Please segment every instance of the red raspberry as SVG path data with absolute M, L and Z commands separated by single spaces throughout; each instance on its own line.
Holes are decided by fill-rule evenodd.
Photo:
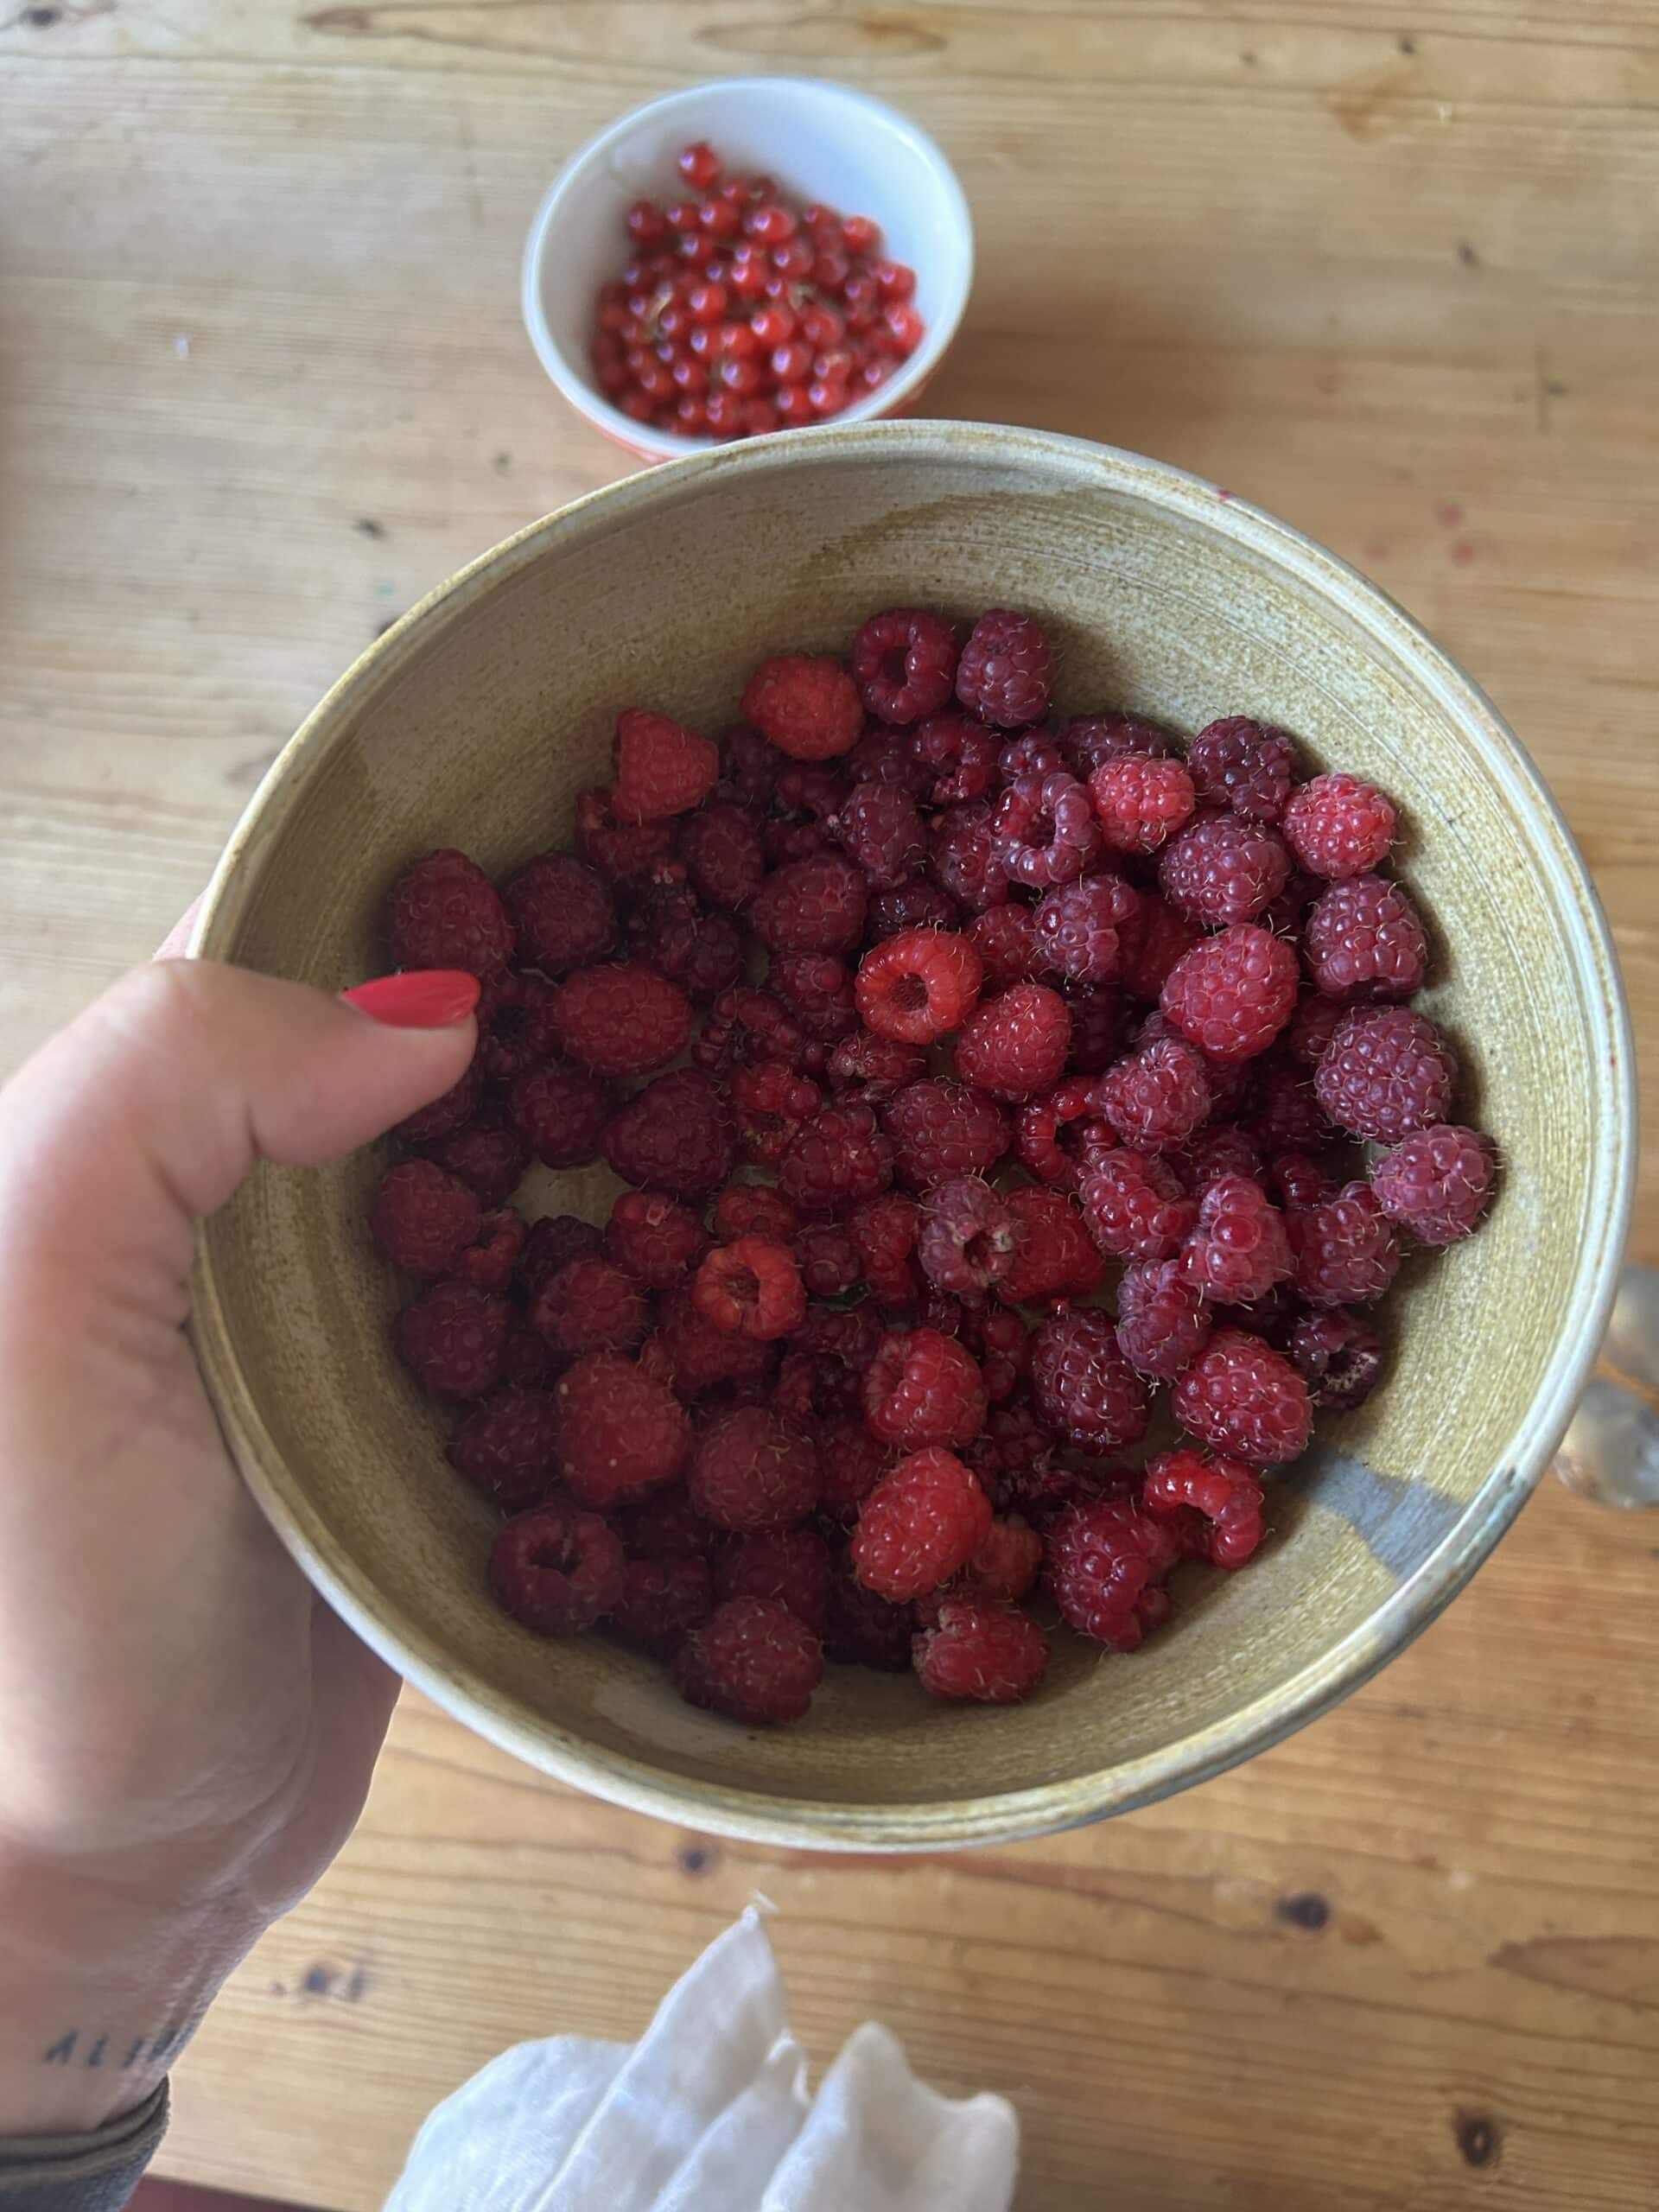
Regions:
M 1261 1467 L 1296 1459 L 1307 1445 L 1312 1421 L 1307 1390 L 1298 1369 L 1259 1337 L 1242 1329 L 1218 1329 L 1176 1382 L 1172 1402 L 1177 1421 L 1215 1451 Z
M 1213 1304 L 1247 1304 L 1265 1296 L 1274 1285 L 1293 1274 L 1292 1249 L 1284 1219 L 1258 1183 L 1242 1175 L 1223 1175 L 1204 1190 L 1196 1225 L 1182 1249 L 1183 1273 Z
M 1495 1175 L 1495 1158 L 1490 1141 L 1469 1128 L 1440 1122 L 1409 1135 L 1372 1166 L 1372 1187 L 1383 1212 L 1425 1245 L 1441 1247 L 1460 1240 L 1472 1232 L 1491 1198 Z
M 847 1103 L 825 1108 L 799 1128 L 783 1153 L 779 1167 L 779 1185 L 786 1198 L 804 1212 L 831 1212 L 885 1188 L 893 1176 L 893 1147 L 878 1128 L 874 1110 L 865 1104 Z
M 482 1077 L 508 1083 L 529 1069 L 553 1058 L 558 1048 L 558 1037 L 552 1014 L 556 994 L 552 986 L 537 974 L 510 970 L 489 980 L 483 987 L 477 1012 L 479 1039 L 474 1065 Z
M 975 1465 L 1001 1510 L 1013 1501 L 1046 1492 L 1059 1448 L 1059 1440 L 1041 1424 L 1028 1400 L 1016 1397 L 1009 1403 L 994 1408 L 988 1415 L 985 1431 L 971 1448 Z
M 1062 770 L 1047 775 L 1017 775 L 1007 784 L 992 817 L 991 830 L 995 855 L 1009 879 L 1042 889 L 1070 882 L 1084 874 L 1100 852 L 1100 831 L 1085 788 Z
M 1351 1135 L 1391 1145 L 1416 1132 L 1446 1121 L 1457 1079 L 1457 1061 L 1449 1040 L 1430 1020 L 1402 1006 L 1353 1008 L 1336 1030 L 1314 1075 L 1315 1096 L 1324 1114 Z
M 1291 1336 L 1291 1357 L 1306 1382 L 1313 1402 L 1326 1411 L 1352 1411 L 1368 1397 L 1380 1376 L 1383 1360 L 1383 1342 L 1376 1330 L 1351 1313 L 1333 1310 L 1306 1313 L 1297 1323 Z
M 635 961 L 577 970 L 559 987 L 554 1014 L 567 1053 L 600 1076 L 639 1077 L 659 1068 L 683 1051 L 692 1026 L 692 1009 L 683 993 L 652 969 Z
M 920 1049 L 862 1032 L 838 1044 L 831 1054 L 827 1072 L 831 1092 L 838 1098 L 879 1106 L 908 1084 L 919 1078 L 925 1072 L 925 1056 Z
M 798 1345 L 784 1354 L 772 1401 L 772 1409 L 792 1426 L 819 1434 L 826 1422 L 845 1421 L 856 1412 L 859 1402 L 858 1377 L 846 1362 L 830 1352 L 803 1350 Z
M 777 1243 L 788 1243 L 800 1228 L 799 1214 L 773 1186 L 756 1184 L 731 1184 L 716 1198 L 714 1217 L 715 1234 L 719 1242 L 731 1243 L 746 1236 L 758 1236 Z
M 906 1603 L 935 1588 L 969 1562 L 991 1528 L 990 1504 L 973 1473 L 950 1451 L 927 1447 L 901 1460 L 866 1499 L 853 1541 L 851 1557 L 860 1584 L 893 1603 Z
M 901 1179 L 923 1191 L 959 1174 L 986 1174 L 1009 1147 L 1012 1132 L 1008 1116 L 994 1101 L 961 1085 L 937 1078 L 925 1078 L 903 1089 L 880 1109 L 881 1128 L 892 1142 L 895 1166 Z
M 1185 1547 L 1189 1555 L 1228 1570 L 1242 1567 L 1255 1553 L 1264 1532 L 1262 1486 L 1255 1471 L 1238 1460 L 1206 1457 L 1191 1450 L 1178 1450 L 1158 1456 L 1147 1466 L 1143 1496 L 1147 1509 L 1155 1515 L 1174 1517 L 1180 1523 L 1189 1515 L 1201 1517 L 1201 1526 L 1186 1533 Z
M 806 1293 L 816 1298 L 830 1299 L 840 1298 L 863 1281 L 863 1262 L 844 1225 L 836 1221 L 814 1221 L 796 1233 L 791 1252 Z
M 776 1166 L 801 1129 L 816 1116 L 823 1102 L 817 1085 L 776 1061 L 734 1070 L 728 1090 L 745 1157 L 763 1166 Z
M 615 1605 L 623 1589 L 625 1564 L 620 1544 L 602 1518 L 556 1500 L 518 1514 L 502 1526 L 491 1549 L 488 1573 L 492 1590 L 505 1611 L 537 1635 L 567 1635 L 589 1630 Z
M 1427 970 L 1427 947 L 1422 924 L 1413 904 L 1401 887 L 1375 874 L 1363 874 L 1329 886 L 1316 900 L 1306 919 L 1303 952 L 1317 988 L 1330 995 L 1374 1000 L 1404 1000 L 1421 988 Z
M 708 1557 L 715 1547 L 719 1533 L 695 1512 L 683 1487 L 657 1491 L 639 1503 L 622 1509 L 614 1522 L 629 1558 Z
M 467 1400 L 486 1397 L 500 1381 L 506 1340 L 514 1313 L 507 1298 L 458 1283 L 442 1282 L 431 1288 L 397 1315 L 393 1332 L 396 1351 L 424 1389 L 435 1396 Z
M 960 1343 L 932 1328 L 893 1331 L 884 1337 L 863 1377 L 862 1398 L 867 1426 L 880 1440 L 913 1452 L 932 1446 L 963 1446 L 979 1433 L 986 1414 L 988 1397 L 978 1363 Z
M 921 928 L 902 931 L 863 956 L 855 984 L 857 1010 L 866 1027 L 880 1038 L 913 1046 L 930 1044 L 960 1026 L 977 1003 L 983 971 L 979 956 L 965 937 L 939 930 Z
M 1348 1003 L 1342 999 L 1309 991 L 1304 995 L 1285 1042 L 1290 1056 L 1306 1068 L 1316 1067 L 1327 1047 L 1332 1034 L 1348 1010 Z
M 699 805 L 711 792 L 719 773 L 719 753 L 715 744 L 661 714 L 630 708 L 619 715 L 614 741 L 615 787 L 612 794 L 612 810 L 620 823 L 636 823 L 686 813 Z
M 956 1598 L 948 1599 L 939 1608 L 937 1626 L 917 1635 L 914 1667 L 925 1689 L 936 1698 L 1002 1704 L 1019 1702 L 1037 1688 L 1046 1669 L 1049 1655 L 1047 1639 L 1034 1620 L 1015 1605 L 997 1599 Z
M 1138 1261 L 1125 1268 L 1119 1283 L 1116 1338 L 1121 1351 L 1138 1373 L 1160 1380 L 1173 1380 L 1198 1356 L 1210 1338 L 1212 1322 L 1200 1288 L 1184 1274 L 1179 1259 Z
M 1255 1094 L 1249 1130 L 1261 1148 L 1271 1154 L 1287 1149 L 1305 1152 L 1323 1151 L 1337 1135 L 1320 1109 L 1313 1081 L 1306 1070 L 1275 1049 L 1255 1064 Z
M 984 800 L 977 800 L 946 808 L 935 817 L 930 827 L 930 871 L 944 893 L 970 912 L 977 912 L 1008 900 L 1009 879 L 1001 846 L 994 832 L 992 809 Z
M 914 1200 L 899 1192 L 889 1192 L 855 1204 L 846 1218 L 849 1233 L 861 1261 L 864 1278 L 876 1303 L 887 1307 L 906 1307 L 913 1303 L 919 1286 L 912 1263 L 919 1224 L 919 1211 Z
M 381 1182 L 369 1215 L 370 1233 L 377 1251 L 391 1263 L 417 1275 L 437 1276 L 448 1274 L 479 1233 L 481 1212 L 478 1199 L 466 1184 L 431 1161 L 411 1159 L 391 1167 Z
M 931 781 L 930 772 L 914 753 L 910 730 L 873 721 L 867 724 L 856 745 L 846 757 L 843 765 L 852 786 L 870 783 L 895 786 L 919 800 Z
M 531 1325 L 554 1350 L 572 1358 L 593 1351 L 631 1350 L 643 1339 L 651 1318 L 647 1300 L 639 1284 L 626 1271 L 600 1254 L 575 1257 L 542 1285 L 532 1300 L 527 1316 Z
M 1034 914 L 1034 939 L 1044 965 L 1075 982 L 1097 984 L 1112 982 L 1120 976 L 1135 943 L 1141 901 L 1135 889 L 1118 877 L 1103 875 L 1052 889 L 1039 902 Z
M 751 809 L 733 800 L 716 800 L 684 821 L 678 832 L 677 853 L 693 891 L 709 905 L 734 912 L 744 906 L 761 887 L 766 869 L 761 822 Z
M 1053 658 L 1047 640 L 1030 616 L 1004 609 L 992 609 L 979 617 L 957 663 L 955 684 L 957 700 L 969 712 L 997 728 L 1015 729 L 1041 721 L 1048 712 L 1053 682 Z
M 1096 1086 L 1093 1098 L 1097 1109 L 1126 1146 L 1159 1152 L 1181 1145 L 1210 1115 L 1214 1094 L 1211 1074 L 1198 1050 L 1176 1036 L 1149 1039 L 1116 1062 Z
M 572 1215 L 541 1217 L 531 1224 L 516 1271 L 514 1287 L 522 1302 L 527 1305 L 542 1286 L 572 1259 L 603 1250 L 604 1235 L 595 1225 Z
M 625 1560 L 620 1593 L 610 1609 L 607 1624 L 624 1642 L 668 1655 L 683 1635 L 704 1624 L 713 1611 L 712 1578 L 707 1560 L 698 1556 L 649 1556 Z
M 1052 1313 L 1035 1330 L 1032 1347 L 1032 1390 L 1038 1417 L 1046 1426 L 1059 1432 L 1079 1448 L 1103 1453 L 1139 1441 L 1146 1433 L 1149 1405 L 1145 1385 L 1119 1351 L 1110 1316 L 1096 1308 Z
M 1042 1568 L 1043 1548 L 1040 1537 L 1022 1517 L 1016 1515 L 995 1520 L 964 1571 L 960 1582 L 949 1595 L 986 1597 L 1014 1603 L 1025 1597 L 1035 1584 Z
M 541 1391 L 550 1391 L 563 1367 L 563 1362 L 523 1321 L 515 1321 L 510 1329 L 504 1353 L 500 1381 L 504 1386 Z
M 817 1507 L 821 1484 L 818 1453 L 810 1439 L 762 1407 L 744 1407 L 714 1420 L 697 1441 L 688 1478 L 688 1492 L 695 1510 L 718 1529 L 743 1532 L 790 1529 L 807 1518 Z
M 786 1246 L 756 1236 L 746 1236 L 729 1244 L 716 1246 L 703 1258 L 692 1286 L 693 1302 L 702 1317 L 721 1329 L 766 1342 L 794 1333 L 805 1317 L 805 1292 L 794 1258 Z
M 920 813 L 911 793 L 893 785 L 868 782 L 855 785 L 833 824 L 849 855 L 863 871 L 872 888 L 895 888 L 908 880 L 926 861 L 928 846 Z
M 1255 918 L 1261 925 L 1277 935 L 1294 938 L 1300 936 L 1308 908 L 1323 887 L 1319 880 L 1293 868 L 1283 889 Z
M 1137 998 L 1157 1001 L 1168 976 L 1183 955 L 1202 938 L 1198 925 L 1157 895 L 1146 892 L 1141 898 L 1134 943 L 1129 946 L 1122 972 L 1123 985 Z
M 955 899 L 936 884 L 918 877 L 893 890 L 876 893 L 871 899 L 866 930 L 867 940 L 873 945 L 911 927 L 931 927 L 944 930 L 956 930 L 963 917 Z
M 751 904 L 748 918 L 756 934 L 771 952 L 846 953 L 856 945 L 863 931 L 869 894 L 861 870 L 842 854 L 825 852 L 789 863 L 773 872 Z
M 1350 1182 L 1331 1197 L 1293 1212 L 1286 1223 L 1295 1262 L 1295 1287 L 1311 1306 L 1324 1307 L 1364 1304 L 1383 1295 L 1401 1265 L 1402 1253 L 1396 1232 L 1368 1183 Z
M 1319 1162 L 1310 1155 L 1292 1150 L 1277 1155 L 1272 1162 L 1271 1178 L 1282 1205 L 1288 1211 L 1320 1205 L 1335 1194 L 1337 1185 Z
M 973 918 L 965 937 L 982 961 L 985 982 L 996 990 L 1017 982 L 1034 981 L 1045 972 L 1046 963 L 1034 936 L 1035 910 L 1027 906 L 1011 903 L 988 909 Z
M 1065 1296 L 1085 1296 L 1098 1287 L 1103 1271 L 1100 1255 L 1076 1206 L 1062 1191 L 1027 1188 L 1009 1192 L 1004 1202 L 1015 1239 L 1012 1262 L 997 1287 L 1002 1298 L 1019 1303 Z
M 1261 823 L 1277 823 L 1286 810 L 1297 766 L 1293 740 L 1281 728 L 1242 717 L 1228 717 L 1208 724 L 1189 743 L 1187 763 L 1199 805 L 1230 809 L 1236 814 Z
M 605 1511 L 673 1481 L 685 1465 L 692 1444 L 689 1417 L 669 1390 L 623 1353 L 601 1350 L 581 1357 L 557 1383 L 559 1452 L 566 1482 L 580 1503 Z
M 741 980 L 747 969 L 747 943 L 735 920 L 724 912 L 705 912 L 685 884 L 674 884 L 652 889 L 630 922 L 631 946 L 636 957 L 681 989 L 696 1004 L 707 1005 Z
M 608 1088 L 593 1074 L 560 1060 L 526 1071 L 514 1082 L 509 1096 L 512 1122 L 526 1145 L 547 1167 L 559 1169 L 583 1166 L 595 1159 L 611 1119 L 613 1102 Z
M 779 754 L 758 731 L 739 722 L 723 731 L 719 741 L 723 785 L 741 804 L 761 809 L 772 803 L 782 763 Z
M 780 771 L 774 805 L 786 823 L 796 828 L 816 824 L 824 834 L 817 840 L 803 842 L 798 855 L 779 850 L 777 859 L 797 857 L 828 849 L 830 827 L 850 796 L 851 780 L 840 764 L 823 763 L 789 764 Z
M 921 1206 L 916 1251 L 924 1274 L 938 1289 L 958 1295 L 979 1295 L 1001 1282 L 1013 1266 L 1016 1243 L 1015 1222 L 1006 1203 L 982 1181 L 975 1178 L 957 1178 L 934 1187 Z
M 982 724 L 951 709 L 926 716 L 911 734 L 910 750 L 918 772 L 918 797 L 933 806 L 951 806 L 982 798 L 989 790 L 996 772 L 999 747 L 997 737 Z
M 1090 1151 L 1112 1148 L 1116 1141 L 1109 1127 L 1093 1111 L 1094 1081 L 1087 1076 L 1071 1076 L 1055 1086 L 1047 1095 L 1020 1108 L 1015 1119 L 1015 1148 L 1021 1164 L 1040 1181 L 1066 1191 L 1076 1191 L 1088 1166 Z
M 776 1725 L 804 1718 L 823 1676 L 823 1656 L 819 1639 L 785 1605 L 775 1599 L 738 1597 L 718 1607 L 709 1622 L 690 1631 L 674 1656 L 671 1670 L 681 1695 L 692 1705 L 723 1713 L 747 1726 Z
M 1072 1017 L 1071 1046 L 1067 1068 L 1071 1075 L 1093 1078 L 1103 1074 L 1122 1054 L 1128 1039 L 1133 1014 L 1132 1003 L 1123 989 L 1116 985 L 1088 986 L 1067 985 L 1062 992 Z
M 550 1390 L 509 1387 L 497 1392 L 471 1411 L 448 1444 L 447 1456 L 458 1472 L 494 1502 L 506 1509 L 522 1505 L 546 1492 L 557 1475 L 556 1405 Z
M 1047 1537 L 1047 1585 L 1065 1621 L 1079 1634 L 1123 1652 L 1136 1649 L 1145 1635 L 1167 1618 L 1168 1600 L 1160 1586 L 1178 1559 L 1178 1541 L 1167 1523 L 1128 1498 L 1107 1498 L 1072 1504 L 1059 1515 Z
M 958 1333 L 980 1363 L 989 1400 L 995 1404 L 1010 1399 L 1028 1378 L 1030 1353 L 1029 1332 L 1023 1318 L 1003 1305 L 965 1305 Z M 1095 1281 L 1098 1281 L 1098 1264 L 1090 1247 L 1087 1263 L 1096 1268 Z M 1025 1192 L 1024 1198 L 1046 1199 L 1054 1194 Z
M 688 1291 L 676 1291 L 664 1296 L 656 1335 L 648 1340 L 640 1357 L 660 1361 L 664 1378 L 682 1399 L 690 1399 L 721 1384 L 758 1385 L 771 1373 L 773 1356 L 771 1344 L 718 1328 L 698 1312 Z
M 1003 1099 L 1017 1100 L 1052 1089 L 1064 1072 L 1070 1046 L 1071 1016 L 1065 1001 L 1046 985 L 1014 984 L 974 1011 L 961 1028 L 956 1044 L 957 1072 L 976 1088 Z
M 836 1571 L 831 1584 L 829 1625 L 824 1645 L 829 1657 L 840 1662 L 861 1665 L 884 1673 L 907 1673 L 911 1670 L 914 1616 L 910 1605 L 896 1605 L 861 1586 L 847 1564 Z
M 738 1536 L 718 1554 L 715 1567 L 715 1590 L 720 1602 L 742 1597 L 777 1599 L 821 1638 L 827 1630 L 833 1566 L 830 1552 L 822 1536 L 810 1528 L 799 1527 Z
M 395 1127 L 391 1135 L 410 1145 L 435 1144 L 461 1130 L 474 1116 L 479 1107 L 482 1083 L 481 1073 L 475 1065 L 470 1067 L 451 1089 Z
M 802 1027 L 782 1001 L 771 992 L 746 987 L 721 994 L 710 1011 L 691 1052 L 697 1065 L 712 1072 L 727 1073 L 738 1060 L 751 1063 L 778 1061 L 800 1073 L 805 1067 L 810 1054 Z
M 1296 1004 L 1299 970 L 1295 953 L 1284 941 L 1250 924 L 1239 924 L 1201 941 L 1177 962 L 1163 985 L 1160 1001 L 1163 1014 L 1209 1057 L 1224 1061 L 1241 1060 L 1262 1053 L 1289 1021 Z
M 893 1464 L 893 1452 L 868 1433 L 861 1417 L 830 1421 L 823 1427 L 819 1437 L 822 1479 L 819 1510 L 838 1523 L 852 1525 L 863 1502 Z
M 1262 1163 L 1258 1148 L 1245 1132 L 1236 1126 L 1202 1129 L 1170 1162 L 1192 1192 L 1200 1195 L 1210 1185 L 1223 1176 L 1243 1176 L 1259 1183 L 1264 1181 Z
M 604 1154 L 613 1170 L 627 1183 L 660 1188 L 682 1198 L 698 1198 L 728 1179 L 734 1156 L 734 1132 L 720 1093 L 707 1076 L 694 1069 L 678 1069 L 658 1077 L 618 1111 L 604 1131 Z
M 817 761 L 845 753 L 854 746 L 863 726 L 863 708 L 853 680 L 837 661 L 830 657 L 787 656 L 764 662 L 751 677 L 742 696 L 742 714 L 778 750 L 798 760 Z
M 709 1246 L 709 1237 L 701 1220 L 690 1209 L 663 1192 L 628 1190 L 619 1195 L 613 1206 L 606 1241 L 611 1258 L 650 1290 L 665 1290 L 681 1284 Z
M 1197 921 L 1217 927 L 1252 921 L 1281 891 L 1291 869 L 1288 852 L 1276 832 L 1234 814 L 1201 814 L 1163 848 L 1159 866 L 1160 886 L 1169 901 Z
M 613 884 L 641 890 L 658 878 L 658 873 L 673 855 L 677 824 L 671 820 L 622 825 L 613 814 L 610 791 L 594 787 L 579 793 L 575 808 L 575 839 L 580 858 Z
M 1075 717 L 1060 727 L 1056 738 L 1063 757 L 1080 781 L 1089 781 L 1106 762 L 1128 757 L 1162 758 L 1173 756 L 1177 750 L 1174 740 L 1157 725 L 1133 715 L 1111 713 Z
M 1050 776 L 1068 773 L 1065 760 L 1054 734 L 1049 730 L 1031 730 L 1002 744 L 998 755 L 999 775 L 1005 785 L 1026 777 L 1035 777 L 1039 782 Z
M 869 618 L 857 634 L 852 654 L 853 675 L 865 709 L 884 723 L 909 725 L 944 707 L 952 696 L 959 653 L 952 627 L 939 616 L 918 609 L 893 609 Z
M 1198 1207 L 1171 1166 L 1157 1155 L 1129 1148 L 1096 1152 L 1080 1181 L 1078 1194 L 1084 1219 L 1098 1249 L 1110 1256 L 1161 1261 L 1174 1255 L 1197 1219 Z
M 529 1229 L 522 1217 L 510 1208 L 499 1208 L 482 1215 L 477 1241 L 460 1255 L 450 1272 L 450 1278 L 489 1292 L 505 1292 L 512 1287 Z
M 452 848 L 427 855 L 407 868 L 393 888 L 387 911 L 386 933 L 395 966 L 410 969 L 461 969 L 484 978 L 505 969 L 514 950 L 514 926 L 494 887 L 474 861 Z
M 530 1151 L 516 1131 L 481 1119 L 438 1146 L 433 1154 L 438 1165 L 471 1188 L 483 1207 L 492 1210 L 504 1205 L 513 1194 L 529 1164 Z
M 1332 773 L 1316 776 L 1293 795 L 1283 814 L 1282 832 L 1298 864 L 1316 877 L 1344 880 L 1374 869 L 1391 849 L 1396 824 L 1395 809 L 1382 792 L 1350 774 Z
M 1090 779 L 1090 792 L 1106 848 L 1120 854 L 1149 854 L 1160 849 L 1191 817 L 1194 805 L 1193 784 L 1186 768 L 1178 760 L 1130 755 L 1104 760 Z

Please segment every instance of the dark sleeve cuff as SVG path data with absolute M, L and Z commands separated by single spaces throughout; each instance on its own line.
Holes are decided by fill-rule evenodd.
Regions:
M 165 2133 L 168 2114 L 168 2085 L 164 2082 L 143 2104 L 91 2133 L 76 2136 L 0 2138 L 0 2212 L 119 2212 L 128 2202 Z

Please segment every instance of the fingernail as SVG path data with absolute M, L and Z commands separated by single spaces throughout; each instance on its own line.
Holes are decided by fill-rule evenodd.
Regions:
M 342 994 L 343 1000 L 379 1024 L 401 1028 L 428 1029 L 448 1026 L 463 1020 L 476 1009 L 481 988 L 478 978 L 462 970 L 411 970 L 370 981 Z

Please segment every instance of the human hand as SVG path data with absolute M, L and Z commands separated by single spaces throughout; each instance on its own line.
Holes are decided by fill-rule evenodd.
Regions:
M 322 1872 L 356 1821 L 396 1694 L 396 1679 L 316 1598 L 251 1503 L 228 1459 L 184 1332 L 195 1220 L 225 1202 L 257 1160 L 315 1164 L 365 1143 L 459 1080 L 475 1044 L 471 977 L 399 978 L 364 988 L 364 1010 L 298 986 L 205 963 L 166 959 L 126 976 L 26 1065 L 0 1095 L 0 2133 L 89 2128 L 152 2091 L 232 1965 Z

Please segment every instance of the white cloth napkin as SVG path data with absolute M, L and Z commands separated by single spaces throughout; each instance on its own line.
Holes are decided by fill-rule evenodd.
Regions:
M 1017 2171 L 1018 2121 L 1006 2100 L 990 2094 L 954 2101 L 913 2079 L 902 2046 L 880 2024 L 865 2024 L 848 2040 L 814 2098 L 808 2094 L 805 2055 L 789 2032 L 782 1982 L 760 1917 L 753 1909 L 709 1947 L 667 1996 L 643 2038 L 632 2048 L 569 2037 L 516 2045 L 435 2109 L 422 2129 L 385 2212 L 1009 2212 Z

